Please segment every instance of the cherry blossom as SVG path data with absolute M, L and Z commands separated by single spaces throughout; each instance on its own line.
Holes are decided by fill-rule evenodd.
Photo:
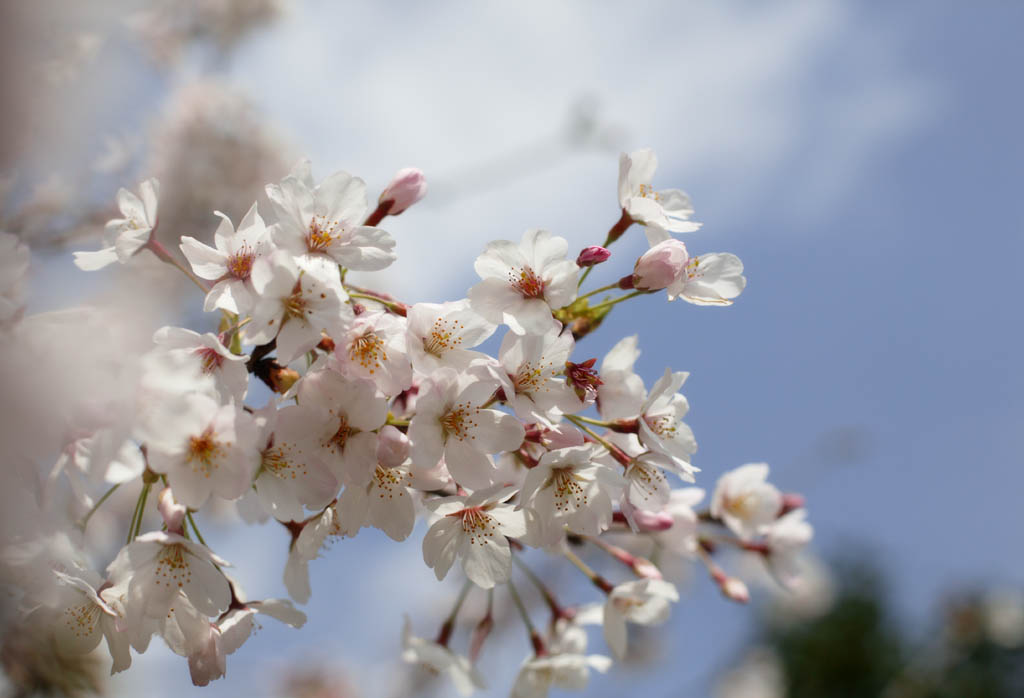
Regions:
M 159 182 L 151 177 L 140 184 L 140 197 L 122 187 L 117 193 L 117 204 L 123 218 L 108 221 L 105 228 L 104 239 L 106 246 L 95 252 L 78 251 L 74 253 L 75 264 L 82 270 L 91 271 L 103 268 L 115 262 L 125 263 L 149 241 L 153 230 L 157 224 Z
M 252 321 L 244 331 L 248 340 L 256 344 L 265 344 L 276 338 L 277 355 L 282 362 L 288 363 L 314 347 L 321 341 L 321 334 L 337 335 L 342 333 L 351 320 L 351 311 L 345 303 L 346 295 L 337 278 L 336 270 L 330 270 L 322 276 L 308 270 L 301 270 L 287 253 L 280 252 L 257 260 L 252 271 L 252 280 L 258 299 L 252 313 Z
M 186 361 L 190 360 L 194 362 L 197 373 L 212 376 L 214 387 L 223 401 L 234 401 L 239 403 L 243 401 L 248 388 L 249 376 L 246 367 L 247 356 L 231 353 L 214 333 L 207 333 L 202 335 L 184 328 L 166 326 L 160 329 L 154 334 L 153 341 L 168 352 L 175 352 Z
M 473 265 L 482 281 L 469 290 L 468 295 L 472 308 L 489 321 L 496 324 L 504 322 L 516 334 L 543 334 L 553 326 L 551 311 L 572 302 L 576 296 L 576 282 L 579 269 L 573 261 L 565 259 L 569 246 L 564 238 L 553 236 L 547 231 L 534 229 L 525 232 L 519 244 L 509 241 L 491 242 Z
M 467 657 L 457 654 L 444 645 L 414 636 L 411 629 L 411 623 L 406 615 L 402 632 L 402 659 L 407 663 L 424 665 L 435 672 L 447 674 L 452 681 L 458 693 L 463 696 L 471 695 L 475 690 L 486 689 L 486 684 L 482 675 L 470 662 Z
M 567 690 L 584 690 L 588 683 L 590 669 L 606 674 L 612 664 L 612 659 L 601 655 L 586 655 L 587 633 L 580 626 L 560 618 L 555 627 L 553 636 L 547 644 L 547 654 L 530 658 L 521 667 L 511 692 L 512 698 L 547 698 L 552 687 Z
M 468 300 L 438 304 L 422 303 L 412 306 L 408 313 L 408 328 L 407 349 L 414 369 L 428 375 L 437 369 L 445 366 L 461 370 L 468 368 L 469 364 L 487 356 L 479 352 L 469 350 L 480 344 L 493 334 L 496 325 L 486 320 L 471 309 Z
M 522 443 L 525 431 L 521 423 L 512 416 L 486 406 L 498 384 L 461 376 L 451 369 L 444 368 L 435 371 L 426 389 L 417 401 L 417 411 L 409 426 L 409 436 L 413 443 L 411 454 L 414 463 L 423 468 L 431 468 L 443 457 L 450 473 L 462 485 L 468 487 L 485 487 L 492 482 L 493 465 L 488 454 L 515 449 Z
M 496 485 L 464 497 L 459 496 L 439 498 L 425 503 L 437 519 L 427 532 L 423 542 L 423 559 L 440 580 L 445 577 L 455 559 L 461 558 L 463 570 L 468 578 L 482 588 L 490 588 L 508 579 L 511 562 L 511 551 L 506 537 L 516 538 L 526 533 L 524 514 L 511 505 L 502 503 L 515 493 L 514 489 Z
M 739 258 L 729 253 L 710 253 L 689 259 L 680 283 L 669 287 L 669 300 L 679 298 L 696 305 L 731 305 L 734 299 L 742 293 L 746 284 L 746 278 L 742 275 L 744 267 Z
M 335 362 L 331 367 L 348 376 L 372 381 L 384 395 L 394 396 L 409 388 L 413 382 L 411 365 L 407 349 L 407 323 L 405 319 L 386 312 L 365 312 L 356 317 L 342 334 L 335 337 Z
M 303 160 L 296 165 L 291 174 L 277 185 L 268 185 L 266 191 L 279 221 L 271 233 L 275 243 L 298 257 L 299 265 L 305 269 L 328 262 L 354 270 L 375 271 L 389 266 L 395 259 L 393 238 L 380 228 L 362 225 L 368 209 L 364 181 L 345 172 L 336 172 L 315 186 L 309 160 Z
M 745 540 L 751 539 L 776 519 L 782 504 L 782 495 L 775 486 L 767 482 L 769 466 L 763 463 L 747 464 L 726 473 L 719 478 L 711 498 L 710 510 L 712 515 L 722 520 L 736 535 Z
M 650 184 L 657 166 L 657 157 L 651 149 L 642 149 L 629 154 L 621 153 L 619 164 L 618 194 L 620 207 L 635 221 L 645 225 L 651 225 L 669 231 L 682 233 L 697 231 L 702 224 L 689 220 L 694 211 L 689 198 L 684 192 L 674 189 L 655 191 Z
M 615 657 L 621 660 L 625 659 L 627 651 L 627 622 L 643 625 L 658 625 L 667 621 L 671 609 L 670 604 L 679 600 L 678 593 L 674 585 L 666 581 L 657 579 L 641 579 L 620 584 L 611 591 L 604 606 L 603 623 L 604 637 Z
M 221 217 L 221 222 L 214 234 L 215 249 L 210 247 L 189 236 L 182 236 L 180 248 L 198 277 L 216 282 L 207 294 L 203 310 L 223 309 L 236 314 L 244 314 L 251 311 L 255 302 L 255 292 L 251 276 L 253 266 L 257 260 L 271 253 L 273 249 L 267 228 L 254 203 L 240 222 L 237 231 L 227 216 L 219 211 L 214 213 Z

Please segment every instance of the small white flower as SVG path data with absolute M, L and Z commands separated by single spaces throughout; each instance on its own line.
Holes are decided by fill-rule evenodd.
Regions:
M 618 187 L 619 204 L 633 220 L 646 226 L 649 225 L 673 232 L 692 232 L 698 230 L 702 224 L 689 220 L 694 211 L 690 199 L 684 192 L 674 189 L 655 191 L 651 185 L 654 173 L 657 167 L 657 158 L 652 149 L 642 149 L 629 154 L 624 153 L 620 155 Z
M 412 484 L 407 456 L 408 452 L 408 440 L 394 426 L 386 426 L 381 429 L 381 438 L 377 450 L 377 462 L 373 477 L 367 485 L 349 485 L 338 499 L 339 525 L 346 535 L 355 536 L 362 527 L 369 525 L 382 530 L 392 539 L 398 541 L 405 540 L 412 531 L 415 523 L 415 505 L 410 488 Z M 399 448 L 390 448 L 394 444 L 398 444 Z
M 775 521 L 782 504 L 782 495 L 775 486 L 767 482 L 769 465 L 762 463 L 744 465 L 724 474 L 719 478 L 711 499 L 710 509 L 712 516 L 720 519 L 741 539 L 748 540 L 761 533 L 763 528 Z
M 345 172 L 336 172 L 315 186 L 309 160 L 302 160 L 279 185 L 268 185 L 266 191 L 279 220 L 272 232 L 275 243 L 294 254 L 303 268 L 327 263 L 361 271 L 377 271 L 389 266 L 395 259 L 393 238 L 380 228 L 362 225 L 368 209 L 364 181 Z
M 670 614 L 670 603 L 679 601 L 678 593 L 674 585 L 666 581 L 657 579 L 641 579 L 617 585 L 609 594 L 604 607 L 603 623 L 605 639 L 616 658 L 621 660 L 625 658 L 627 649 L 627 637 L 626 621 L 643 625 L 658 625 L 666 622 Z
M 255 290 L 259 297 L 252 312 L 252 320 L 245 328 L 246 339 L 255 344 L 264 344 L 277 337 L 277 356 L 282 363 L 287 364 L 316 346 L 321 340 L 322 331 L 331 336 L 340 335 L 351 320 L 351 310 L 345 302 L 347 297 L 340 283 L 336 268 L 327 270 L 329 274 L 322 275 L 298 268 L 287 252 L 279 252 L 257 260 L 252 271 L 252 279 Z
M 468 578 L 480 587 L 488 589 L 508 580 L 511 563 L 511 552 L 507 537 L 519 538 L 527 532 L 523 511 L 515 511 L 514 506 L 501 503 L 515 493 L 515 489 L 496 485 L 464 497 L 455 496 L 432 500 L 425 504 L 438 518 L 427 532 L 423 542 L 423 558 L 427 565 L 433 568 L 438 581 L 445 577 L 456 557 L 461 558 L 463 570 Z
M 155 473 L 165 473 L 178 501 L 193 509 L 201 508 L 212 492 L 226 499 L 235 499 L 243 495 L 250 486 L 259 463 L 259 453 L 256 441 L 256 428 L 252 417 L 232 404 L 220 405 L 210 395 L 191 393 L 175 398 L 166 398 L 148 418 L 143 430 L 150 466 Z
M 422 374 L 429 375 L 435 370 L 445 366 L 464 371 L 473 360 L 487 357 L 483 353 L 469 350 L 483 342 L 492 335 L 497 326 L 470 309 L 468 300 L 440 304 L 420 303 L 412 306 L 407 314 L 408 325 L 407 348 L 413 367 Z
M 216 282 L 206 296 L 204 310 L 208 312 L 218 308 L 244 316 L 252 310 L 255 302 L 255 292 L 251 278 L 251 273 L 256 260 L 270 253 L 273 248 L 267 228 L 254 203 L 235 230 L 230 219 L 219 211 L 215 212 L 222 220 L 214 234 L 215 249 L 210 247 L 189 236 L 182 236 L 180 248 L 198 277 Z
M 639 440 L 646 446 L 677 459 L 690 474 L 699 470 L 689 464 L 689 459 L 698 448 L 692 431 L 688 425 L 681 421 L 689 409 L 688 401 L 679 391 L 689 374 L 685 372 L 676 372 L 666 369 L 665 373 L 655 384 L 640 409 L 639 430 Z
M 547 654 L 524 661 L 511 692 L 512 698 L 547 698 L 552 687 L 567 690 L 584 690 L 588 684 L 590 669 L 603 673 L 607 672 L 612 663 L 610 658 L 600 655 L 585 655 L 587 640 L 585 630 L 575 624 L 560 618 L 555 627 L 554 635 L 547 645 Z
M 602 361 L 599 374 L 603 384 L 597 388 L 597 404 L 602 417 L 608 420 L 635 417 L 640 411 L 646 397 L 646 391 L 642 378 L 634 372 L 634 365 L 640 354 L 637 335 L 632 335 L 621 340 L 609 351 Z
M 54 635 L 61 652 L 74 655 L 88 653 L 98 645 L 101 637 L 105 637 L 113 660 L 112 673 L 120 672 L 129 667 L 131 662 L 127 633 L 120 632 L 118 627 L 122 620 L 121 615 L 105 601 L 97 590 L 99 583 L 98 574 L 90 574 L 91 581 L 54 571 L 62 587 L 61 599 Z
M 806 520 L 807 511 L 803 509 L 795 509 L 778 518 L 765 529 L 765 541 L 768 550 L 767 561 L 774 575 L 784 587 L 794 588 L 800 581 L 802 568 L 800 554 L 813 537 L 813 528 Z
M 689 259 L 679 283 L 669 288 L 669 299 L 681 298 L 690 303 L 698 305 L 731 305 L 734 299 L 742 293 L 746 284 L 746 279 L 742 274 L 744 267 L 739 258 L 729 253 L 710 253 Z
M 522 444 L 525 432 L 523 425 L 513 416 L 497 410 L 483 407 L 494 391 L 497 384 L 467 376 L 460 377 L 453 369 L 444 368 L 436 371 L 423 393 L 418 397 L 416 414 L 411 420 L 408 433 L 412 444 L 412 459 L 418 468 L 431 469 L 443 456 L 450 474 L 463 486 L 473 488 L 485 487 L 492 483 L 494 467 L 488 454 L 517 449 Z
M 469 290 L 468 297 L 473 309 L 490 322 L 507 324 L 515 334 L 543 334 L 551 330 L 554 323 L 552 311 L 573 301 L 576 296 L 576 282 L 579 269 L 573 261 L 565 259 L 569 244 L 564 238 L 552 236 L 547 230 L 527 230 L 519 244 L 509 241 L 491 242 L 473 265 L 482 281 Z
M 184 328 L 166 326 L 156 331 L 153 338 L 154 342 L 166 351 L 175 353 L 185 361 L 193 363 L 198 374 L 208 375 L 213 378 L 215 388 L 223 401 L 234 401 L 240 404 L 246 395 L 250 376 L 246 367 L 247 356 L 234 354 L 225 347 L 214 333 L 199 334 Z
M 118 191 L 117 203 L 123 218 L 110 220 L 106 225 L 104 236 L 106 247 L 94 252 L 79 251 L 74 253 L 75 263 L 80 269 L 88 271 L 101 269 L 115 262 L 125 263 L 149 241 L 153 230 L 157 224 L 159 182 L 151 177 L 140 184 L 141 199 L 131 192 L 123 188 Z
M 365 379 L 374 383 L 384 395 L 395 396 L 412 385 L 412 368 L 407 350 L 407 320 L 386 312 L 364 312 L 356 317 L 343 334 L 334 338 L 336 347 L 334 354 L 335 362 L 331 365 L 348 377 Z
M 548 417 L 553 409 L 563 413 L 573 413 L 582 409 L 583 404 L 562 376 L 565 370 L 565 364 L 574 346 L 571 332 L 552 331 L 542 335 L 520 335 L 510 332 L 504 337 L 499 353 L 501 368 L 498 376 L 501 380 L 507 403 L 513 408 L 520 419 L 534 421 L 539 417 Z
M 422 664 L 439 673 L 445 673 L 450 677 L 458 693 L 463 696 L 471 695 L 475 690 L 487 688 L 482 676 L 467 658 L 455 653 L 445 646 L 413 635 L 408 617 L 406 617 L 403 625 L 402 638 L 402 660 L 411 664 Z
M 538 464 L 527 472 L 520 496 L 521 505 L 531 508 L 540 519 L 544 546 L 556 543 L 563 537 L 563 527 L 567 526 L 572 532 L 590 535 L 598 535 L 607 528 L 611 520 L 613 499 L 617 499 L 624 483 L 621 475 L 611 467 L 593 460 L 595 449 L 591 446 L 578 446 L 550 451 L 541 457 Z

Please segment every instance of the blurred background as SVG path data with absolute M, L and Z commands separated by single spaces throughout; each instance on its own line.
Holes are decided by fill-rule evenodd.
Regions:
M 406 302 L 459 299 L 476 279 L 471 264 L 486 243 L 541 226 L 569 239 L 571 249 L 598 243 L 617 218 L 616 181 L 618 152 L 652 146 L 660 160 L 654 188 L 681 187 L 691 195 L 703 229 L 684 238 L 692 253 L 731 251 L 745 262 L 748 289 L 732 308 L 701 308 L 649 297 L 610 318 L 576 350 L 578 358 L 601 357 L 623 334 L 640 334 L 640 372 L 650 384 L 667 366 L 692 372 L 686 387 L 703 486 L 740 463 L 767 461 L 780 488 L 805 494 L 816 533 L 813 593 L 802 602 L 758 583 L 751 608 L 730 605 L 698 569 L 667 626 L 643 633 L 635 659 L 592 681 L 586 695 L 719 696 L 1023 696 L 1020 647 L 1024 637 L 1024 382 L 1019 277 L 1009 263 L 1024 257 L 1022 93 L 1024 6 L 1016 3 L 688 2 L 348 3 L 319 0 L 176 0 L 75 3 L 41 0 L 0 8 L 0 66 L 5 112 L 0 134 L 0 226 L 32 244 L 30 313 L 92 302 L 133 303 L 142 335 L 172 320 L 202 331 L 212 327 L 193 291 L 157 267 L 83 274 L 72 265 L 71 250 L 95 248 L 119 187 L 160 178 L 162 235 L 211 237 L 218 209 L 237 219 L 302 156 L 311 158 L 317 179 L 342 168 L 365 179 L 371 198 L 404 166 L 420 167 L 431 183 L 427 199 L 383 226 L 397 237 L 399 261 L 373 283 Z M 227 677 L 204 689 L 191 687 L 185 662 L 158 641 L 108 686 L 113 695 L 306 696 L 451 695 L 450 683 L 429 681 L 398 660 L 403 612 L 420 635 L 434 635 L 458 584 L 438 584 L 420 559 L 420 530 L 400 545 L 368 529 L 311 564 L 313 595 L 304 630 L 268 625 L 228 661 Z M 250 597 L 280 596 L 288 536 L 279 526 L 242 527 L 227 514 L 206 524 L 213 548 L 230 560 Z M 495 695 L 505 694 L 527 649 L 516 628 L 484 649 L 482 663 Z M 604 284 L 623 274 L 647 244 L 634 228 L 591 279 Z M 592 600 L 567 571 L 551 571 L 580 600 Z

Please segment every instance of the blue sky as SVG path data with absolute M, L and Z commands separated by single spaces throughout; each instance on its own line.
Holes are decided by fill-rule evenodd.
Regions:
M 402 260 L 386 282 L 407 300 L 457 298 L 474 282 L 470 263 L 488 239 L 517 239 L 527 227 L 545 227 L 579 245 L 599 242 L 615 217 L 616 148 L 564 150 L 553 140 L 576 97 L 592 94 L 623 149 L 653 146 L 662 162 L 654 184 L 688 190 L 705 228 L 685 238 L 692 252 L 731 251 L 745 260 L 748 289 L 731 309 L 701 308 L 648 297 L 612 318 L 576 351 L 600 357 L 622 334 L 640 333 L 640 372 L 650 382 L 667 366 L 692 372 L 686 388 L 707 488 L 720 472 L 752 460 L 769 462 L 779 486 L 807 494 L 819 554 L 833 557 L 850 548 L 867 551 L 884 567 L 901 612 L 919 623 L 947 589 L 967 584 L 1024 585 L 1022 486 L 1024 482 L 1024 379 L 1018 283 L 1011 263 L 1024 257 L 1024 214 L 1017 189 L 1024 178 L 1024 105 L 1020 85 L 1022 6 L 1005 3 L 777 3 L 638 3 L 627 14 L 609 3 L 517 3 L 514 14 L 500 5 L 443 3 L 345 7 L 314 1 L 298 4 L 287 19 L 245 43 L 223 68 L 223 79 L 245 90 L 312 161 L 320 177 L 341 168 L 364 176 L 374 192 L 399 167 L 416 164 L 439 183 L 438 196 L 392 222 Z M 366 532 L 314 563 L 314 621 L 299 633 L 270 627 L 229 661 L 229 678 L 207 694 L 266 693 L 266 666 L 311 644 L 339 660 L 356 685 L 393 663 L 403 607 L 387 600 L 416 580 L 408 602 L 422 605 L 418 630 L 432 634 L 436 587 L 414 541 L 378 553 L 382 539 Z M 641 672 L 619 667 L 592 687 L 592 695 L 617 695 L 638 683 L 655 695 L 707 694 L 709 672 L 726 665 L 749 632 L 751 613 L 722 602 L 700 576 L 661 634 L 669 660 Z M 271 585 L 249 571 L 256 589 L 279 595 L 280 557 L 240 560 L 225 537 L 225 557 L 263 567 Z M 617 276 L 645 246 L 636 229 L 614 249 Z M 172 661 L 161 696 L 188 685 L 183 662 Z M 494 180 L 482 191 L 460 183 L 482 169 Z M 250 532 L 246 548 L 269 537 L 283 547 L 281 534 Z M 513 667 L 526 647 L 500 650 Z M 526 177 L 508 159 L 525 150 Z

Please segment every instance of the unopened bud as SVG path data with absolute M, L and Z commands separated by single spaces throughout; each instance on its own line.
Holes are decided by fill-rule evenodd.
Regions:
M 581 363 L 565 362 L 565 375 L 567 382 L 573 389 L 579 399 L 585 402 L 596 395 L 598 387 L 604 384 L 594 366 L 597 358 L 591 358 Z
M 402 464 L 409 455 L 409 438 L 393 425 L 386 425 L 380 429 L 379 434 L 376 455 L 378 461 L 386 467 L 395 467 Z
M 398 215 L 423 198 L 427 191 L 427 182 L 422 171 L 415 168 L 403 168 L 397 172 L 392 180 L 381 194 L 379 198 L 379 204 L 384 205 L 387 201 L 391 201 L 391 206 L 386 213 L 393 216 Z
M 298 381 L 301 376 L 297 371 L 276 365 L 270 368 L 269 377 L 273 390 L 280 394 L 284 394 Z
M 670 513 L 664 512 L 657 512 L 635 509 L 633 512 L 633 518 L 638 530 L 642 532 L 651 532 L 664 531 L 670 529 L 674 524 L 674 520 Z M 620 522 L 627 522 L 625 515 L 621 512 L 615 512 L 613 515 L 613 521 Z
M 782 501 L 778 515 L 780 517 L 794 510 L 803 508 L 805 504 L 805 500 L 804 496 L 796 493 L 786 493 L 782 495 Z
M 674 238 L 659 243 L 651 248 L 637 260 L 632 278 L 634 287 L 639 290 L 652 291 L 664 289 L 681 277 L 685 270 L 689 257 L 684 243 Z
M 605 262 L 611 255 L 610 251 L 603 247 L 599 246 L 588 246 L 579 253 L 576 263 L 579 267 L 588 267 Z
M 748 589 L 745 583 L 739 579 L 734 577 L 729 577 L 721 586 L 722 593 L 731 600 L 740 603 L 748 603 L 750 598 Z
M 158 495 L 157 507 L 167 527 L 168 532 L 181 535 L 183 531 L 183 522 L 187 512 L 187 508 L 183 505 L 175 501 L 171 488 L 165 488 Z

